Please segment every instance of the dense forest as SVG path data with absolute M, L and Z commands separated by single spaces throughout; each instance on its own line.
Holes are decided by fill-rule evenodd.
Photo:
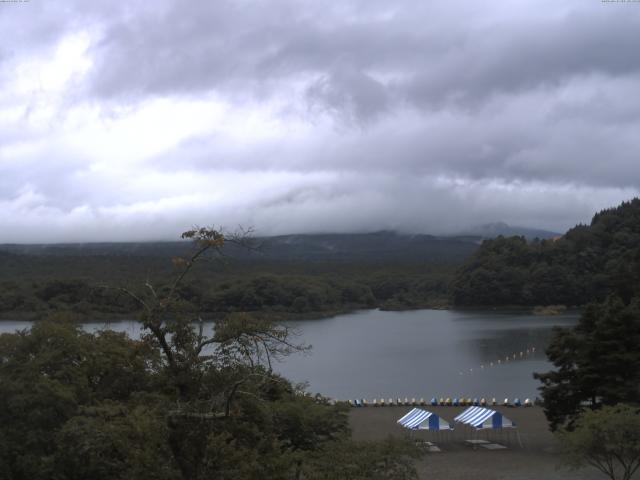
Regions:
M 596 214 L 589 225 L 579 225 L 571 229 L 563 236 L 555 239 L 526 241 L 523 237 L 498 238 L 484 241 L 480 248 L 472 255 L 458 271 L 451 285 L 451 297 L 453 304 L 460 306 L 539 305 L 555 305 L 580 306 L 595 301 L 602 301 L 611 291 L 628 300 L 638 290 L 640 283 L 640 199 L 636 198 L 617 207 L 604 210 Z
M 379 231 L 373 234 L 349 235 L 303 235 L 256 239 L 248 249 L 232 244 L 226 247 L 224 258 L 203 264 L 181 287 L 181 298 L 199 312 L 212 316 L 238 311 L 315 316 L 356 309 L 377 307 L 391 309 L 446 306 L 448 302 L 448 287 L 457 266 L 477 248 L 478 238 L 441 238 L 424 235 L 411 236 Z M 118 289 L 123 286 L 135 288 L 150 280 L 160 284 L 176 270 L 170 259 L 180 257 L 188 250 L 189 242 L 62 245 L 5 245 L 0 248 L 0 314 L 6 318 L 41 318 L 51 312 L 68 311 L 80 318 L 130 316 L 138 307 Z
M 445 265 L 416 267 L 410 266 L 316 265 L 281 264 L 273 267 L 254 265 L 239 266 L 227 264 L 218 270 L 212 266 L 209 272 L 202 272 L 181 287 L 184 301 L 192 303 L 194 309 L 210 314 L 238 311 L 254 311 L 311 315 L 373 307 L 396 309 L 446 305 L 448 284 L 456 266 Z M 70 274 L 68 278 L 60 278 L 18 275 L 12 279 L 0 280 L 0 310 L 5 317 L 40 317 L 54 311 L 69 311 L 81 316 L 123 316 L 135 311 L 136 305 L 119 291 L 117 280 L 101 280 L 98 275 L 104 272 L 105 277 L 112 278 L 113 274 L 98 268 L 95 274 L 82 276 Z M 154 274 L 146 275 L 143 269 L 125 277 L 124 285 L 141 285 L 149 278 L 159 281 L 161 272 L 170 270 L 158 262 L 159 267 L 152 270 Z M 69 261 L 66 271 L 73 271 L 75 265 Z M 81 262 L 85 265 L 89 259 L 83 258 Z
M 320 395 L 312 396 L 301 386 L 293 384 L 272 370 L 272 361 L 296 351 L 307 350 L 306 345 L 297 343 L 287 328 L 244 313 L 229 314 L 217 323 L 214 335 L 209 338 L 193 321 L 189 302 L 183 302 L 181 285 L 208 251 L 218 252 L 227 239 L 217 231 L 203 229 L 187 235 L 195 241 L 196 249 L 178 264 L 163 290 L 149 282 L 141 293 L 125 289 L 129 297 L 138 305 L 144 334 L 137 340 L 109 330 L 92 333 L 83 331 L 66 313 L 57 313 L 25 330 L 0 336 L 0 480 L 99 479 L 236 479 L 329 480 L 334 478 L 408 480 L 417 478 L 412 459 L 422 454 L 416 447 L 404 439 L 389 439 L 382 442 L 352 442 L 344 404 L 333 405 Z
M 317 316 L 363 308 L 397 309 L 458 306 L 551 305 L 581 306 L 595 300 L 603 300 L 610 291 L 615 291 L 628 298 L 640 283 L 640 200 L 635 199 L 618 207 L 596 213 L 590 225 L 578 225 L 562 236 L 544 239 L 528 239 L 523 236 L 502 237 L 482 241 L 479 237 L 434 237 L 426 235 L 401 235 L 391 232 L 351 235 L 296 235 L 257 239 L 256 248 L 246 249 L 230 245 L 223 259 L 204 266 L 182 285 L 182 298 L 196 310 L 212 316 L 239 311 L 250 311 L 265 314 Z M 137 306 L 117 287 L 142 285 L 149 279 L 160 283 L 176 269 L 170 260 L 183 254 L 190 244 L 183 242 L 65 245 L 0 245 L 0 316 L 7 318 L 39 318 L 51 312 L 68 311 L 80 318 L 100 318 L 130 316 Z

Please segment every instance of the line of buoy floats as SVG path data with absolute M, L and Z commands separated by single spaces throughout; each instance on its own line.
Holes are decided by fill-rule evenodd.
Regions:
M 500 358 L 487 364 L 482 364 L 478 367 L 476 367 L 475 372 L 483 371 L 489 368 L 495 367 L 507 364 L 513 361 L 524 358 L 535 353 L 537 347 L 531 347 L 526 349 L 519 352 L 515 352 L 511 355 L 508 355 L 503 358 Z M 469 375 L 474 373 L 474 369 L 475 368 L 469 368 L 468 371 L 460 371 L 458 375 Z
M 394 398 L 384 399 L 374 399 L 370 402 L 366 399 L 345 400 L 351 407 L 365 407 L 370 406 L 374 407 L 395 406 L 451 406 L 455 407 L 462 406 L 488 406 L 527 407 L 534 405 L 528 397 L 522 402 L 519 398 L 515 398 L 511 403 L 507 397 L 500 403 L 493 397 L 489 402 L 484 398 L 479 399 L 477 398 L 442 398 L 438 399 L 434 397 L 428 402 L 423 398 L 417 400 L 413 397 L 410 401 L 408 398 L 402 400 L 399 396 L 394 402 Z
M 519 398 L 515 398 L 511 403 L 507 397 L 501 403 L 494 398 L 488 401 L 484 398 L 467 398 L 463 397 L 457 398 L 433 398 L 427 402 L 423 397 L 419 400 L 405 398 L 403 401 L 399 396 L 395 401 L 392 397 L 387 400 L 383 398 L 379 399 L 374 399 L 370 402 L 366 399 L 345 400 L 345 402 L 354 407 L 365 407 L 370 406 L 374 407 L 395 406 L 473 406 L 487 406 L 528 407 L 534 406 L 529 398 L 525 399 L 523 403 Z M 526 357 L 532 355 L 536 352 L 536 347 L 531 347 L 526 349 L 498 359 L 487 364 L 482 364 L 474 371 L 481 372 L 489 368 L 500 366 Z M 469 368 L 468 372 L 460 371 L 458 375 L 473 374 L 474 368 Z M 331 403 L 336 403 L 340 401 L 335 400 Z

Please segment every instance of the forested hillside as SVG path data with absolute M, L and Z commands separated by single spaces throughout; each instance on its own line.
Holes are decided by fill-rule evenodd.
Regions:
M 183 301 L 189 302 L 196 311 L 212 314 L 239 311 L 316 316 L 355 309 L 376 307 L 397 309 L 447 305 L 449 284 L 457 267 L 478 247 L 476 238 L 451 238 L 378 232 L 369 234 L 345 235 L 295 235 L 256 239 L 251 250 L 231 244 L 226 247 L 224 261 L 206 262 L 181 288 Z M 55 245 L 0 245 L 0 314 L 7 318 L 29 317 L 40 318 L 51 312 L 68 311 L 86 318 L 132 315 L 137 306 L 115 287 L 140 288 L 149 279 L 160 285 L 172 276 L 175 268 L 170 259 L 183 255 L 190 247 L 189 242 Z
M 462 306 L 535 305 L 563 304 L 569 306 L 576 306 L 603 300 L 608 293 L 614 292 L 627 299 L 637 292 L 640 284 L 640 199 L 636 198 L 615 208 L 604 210 L 594 215 L 590 225 L 577 225 L 560 238 L 553 240 L 536 240 L 528 242 L 522 237 L 498 238 L 485 241 L 457 272 L 451 287 L 451 297 L 454 304 Z

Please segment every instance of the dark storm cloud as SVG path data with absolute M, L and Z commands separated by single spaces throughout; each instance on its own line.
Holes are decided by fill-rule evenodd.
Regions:
M 615 9 L 596 2 L 568 2 L 561 10 L 548 2 L 520 2 L 523 11 L 504 14 L 500 5 L 462 3 L 451 8 L 418 2 L 374 3 L 347 2 L 338 8 L 295 1 L 271 2 L 219 2 L 165 3 L 164 7 L 118 18 L 108 23 L 101 41 L 94 48 L 96 64 L 90 88 L 94 95 L 127 99 L 169 94 L 196 95 L 212 89 L 237 100 L 286 94 L 296 84 L 303 84 L 302 101 L 310 115 L 328 113 L 347 125 L 384 121 L 402 109 L 415 109 L 419 115 L 396 136 L 376 132 L 376 138 L 357 132 L 358 145 L 331 156 L 345 168 L 361 168 L 360 159 L 366 156 L 368 168 L 389 166 L 392 151 L 397 164 L 421 172 L 450 170 L 476 178 L 497 177 L 567 181 L 626 186 L 639 180 L 632 167 L 630 148 L 637 148 L 637 138 L 626 138 L 620 146 L 618 136 L 626 137 L 637 128 L 640 105 L 620 106 L 619 98 L 637 98 L 637 84 L 617 85 L 618 79 L 638 79 L 640 56 L 636 52 L 640 29 L 640 8 Z M 589 89 L 584 99 L 562 98 L 567 89 Z M 602 157 L 612 157 L 616 168 L 602 171 Z M 618 118 L 619 135 L 610 135 L 611 115 Z M 332 159 L 320 159 L 317 152 L 299 154 L 313 157 L 323 166 Z M 280 157 L 276 162 L 301 165 L 298 160 Z M 598 84 L 589 86 L 588 77 L 599 76 Z M 608 102 L 615 100 L 620 108 L 612 112 Z
M 594 10 L 592 5 L 582 2 L 591 11 L 570 13 L 561 18 L 542 21 L 524 20 L 489 26 L 465 34 L 465 39 L 457 51 L 447 51 L 430 69 L 428 64 L 404 85 L 411 99 L 430 105 L 441 105 L 443 101 L 449 101 L 460 107 L 473 106 L 475 102 L 497 94 L 516 93 L 542 87 L 552 88 L 560 85 L 571 77 L 598 73 L 615 76 L 639 72 L 640 57 L 633 53 L 640 29 L 640 15 L 623 15 Z
M 393 228 L 406 231 L 451 232 L 471 224 L 498 220 L 559 230 L 589 219 L 593 210 L 609 206 L 638 193 L 640 137 L 640 3 L 603 3 L 598 0 L 479 2 L 349 0 L 342 2 L 236 0 L 131 2 L 69 0 L 0 5 L 0 29 L 7 39 L 0 48 L 0 173 L 0 221 L 20 239 L 44 224 L 56 239 L 72 238 L 80 230 L 84 238 L 101 239 L 106 225 L 113 238 L 172 237 L 188 223 L 251 223 L 266 233 Z M 86 56 L 87 67 L 73 67 L 75 48 Z M 71 38 L 73 49 L 55 60 L 60 45 Z M 51 72 L 38 78 L 45 63 Z
M 307 98 L 312 108 L 318 106 L 331 114 L 336 114 L 348 123 L 352 121 L 360 123 L 373 119 L 388 110 L 392 96 L 382 83 L 361 71 L 355 70 L 348 66 L 335 68 L 328 74 L 314 81 L 307 89 Z
M 523 4 L 526 13 L 506 19 L 491 18 L 491 9 L 500 12 L 501 6 L 486 4 L 485 20 L 477 23 L 463 17 L 468 9 L 464 3 L 455 6 L 460 15 L 452 16 L 437 6 L 422 5 L 418 2 L 395 2 L 391 11 L 376 3 L 356 4 L 350 17 L 348 8 L 333 8 L 295 1 L 271 2 L 219 2 L 170 3 L 160 8 L 121 17 L 108 23 L 102 41 L 96 46 L 97 64 L 93 87 L 96 94 L 117 95 L 133 92 L 142 94 L 189 93 L 216 88 L 242 91 L 247 88 L 281 87 L 281 82 L 297 75 L 315 75 L 314 84 L 332 79 L 338 83 L 337 90 L 354 97 L 372 84 L 371 73 L 390 76 L 376 94 L 383 99 L 391 90 L 407 101 L 433 106 L 448 102 L 464 104 L 496 93 L 526 90 L 541 85 L 554 85 L 570 76 L 597 73 L 621 75 L 638 71 L 640 64 L 637 47 L 640 16 L 637 11 L 608 8 L 594 2 L 568 2 L 571 7 L 564 14 L 526 15 L 527 11 L 552 8 L 550 3 Z M 328 104 L 334 104 L 335 96 L 328 95 Z

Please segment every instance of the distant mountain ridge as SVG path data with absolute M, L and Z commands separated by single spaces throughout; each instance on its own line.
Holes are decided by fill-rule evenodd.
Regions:
M 268 258 L 283 258 L 299 260 L 320 260 L 324 259 L 364 261 L 387 260 L 409 260 L 439 262 L 453 262 L 468 257 L 478 246 L 467 238 L 441 237 L 421 234 L 417 235 L 400 234 L 392 230 L 361 234 L 314 234 L 277 236 L 260 239 L 262 254 Z
M 428 235 L 406 235 L 388 231 L 354 234 L 305 234 L 255 238 L 256 251 L 248 251 L 231 243 L 225 247 L 225 254 L 240 260 L 295 261 L 320 261 L 327 260 L 364 262 L 381 261 L 424 261 L 440 263 L 460 262 L 476 249 L 479 238 L 455 237 L 439 237 Z M 13 244 L 0 245 L 0 251 L 21 255 L 36 256 L 76 257 L 88 256 L 141 257 L 162 257 L 167 258 L 185 254 L 190 248 L 190 242 L 178 241 L 174 242 L 148 242 L 21 245 Z
M 347 234 L 336 233 L 316 234 L 296 234 L 254 238 L 259 248 L 253 252 L 248 252 L 234 245 L 228 245 L 225 252 L 232 257 L 246 259 L 309 261 L 331 260 L 348 261 L 397 261 L 410 260 L 443 263 L 458 262 L 472 254 L 483 240 L 501 235 L 548 238 L 558 235 L 553 232 L 515 227 L 502 223 L 494 223 L 481 226 L 459 235 L 449 236 L 438 236 L 423 234 L 406 234 L 393 231 Z M 48 244 L 0 244 L 0 252 L 34 256 L 86 256 L 169 257 L 186 254 L 191 244 L 185 241 L 164 242 L 123 242 Z

